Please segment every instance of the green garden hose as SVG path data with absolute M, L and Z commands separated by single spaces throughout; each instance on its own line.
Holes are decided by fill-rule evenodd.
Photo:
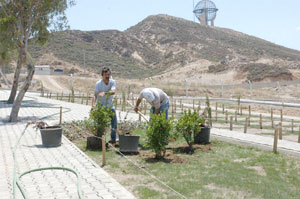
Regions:
M 25 134 L 26 130 L 31 123 L 27 123 L 26 127 L 25 128 L 20 136 L 17 141 L 14 147 L 13 154 L 14 163 L 13 176 L 13 198 L 16 199 L 16 187 L 18 187 L 24 199 L 28 199 L 28 198 L 25 191 L 21 185 L 21 184 L 19 181 L 21 177 L 30 173 L 35 172 L 46 170 L 63 170 L 71 172 L 75 174 L 77 178 L 77 192 L 80 199 L 82 199 L 81 183 L 81 179 L 79 174 L 76 171 L 69 168 L 61 167 L 50 167 L 33 169 L 22 173 L 19 175 L 17 175 L 16 170 L 17 166 L 16 155 L 16 151 L 18 144 L 19 146 L 20 141 L 24 134 Z M 41 120 L 46 119 L 44 118 L 50 117 L 57 114 L 58 113 L 50 115 L 41 118 Z M 50 107 L 53 108 L 61 108 L 59 107 Z M 64 112 L 69 112 L 70 110 L 70 109 L 66 111 Z M 38 106 L 34 106 L 32 107 L 36 107 Z

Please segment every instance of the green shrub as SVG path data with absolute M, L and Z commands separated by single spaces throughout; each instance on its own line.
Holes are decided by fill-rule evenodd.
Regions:
M 87 123 L 86 121 L 86 127 L 90 129 L 95 136 L 101 137 L 104 133 L 106 128 L 110 126 L 111 121 L 111 117 L 115 114 L 112 111 L 112 109 L 105 106 L 102 106 L 100 102 L 98 102 L 94 108 L 90 111 L 90 117 L 88 121 Z
M 151 114 L 151 119 L 149 123 L 149 126 L 146 132 L 147 135 L 146 144 L 149 147 L 155 152 L 157 160 L 158 159 L 160 159 L 164 157 L 166 146 L 166 142 L 170 137 L 170 133 L 173 127 L 173 125 L 172 120 L 167 120 L 165 117 L 165 113 L 161 114 Z
M 196 133 L 200 132 L 201 128 L 201 125 L 204 124 L 205 120 L 205 118 L 199 116 L 195 110 L 192 114 L 191 110 L 190 110 L 187 112 L 185 111 L 183 116 L 179 119 L 176 125 L 177 136 L 178 135 L 182 135 L 186 141 L 189 146 L 190 151 L 192 152 L 193 150 L 192 146 L 193 142 L 193 137 L 194 137 Z

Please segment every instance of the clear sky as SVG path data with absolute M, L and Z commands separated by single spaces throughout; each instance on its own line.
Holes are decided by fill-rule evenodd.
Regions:
M 215 22 L 215 26 L 228 28 L 261 38 L 283 46 L 295 49 L 300 50 L 300 0 L 213 0 L 219 10 Z M 149 15 L 162 14 L 166 14 L 182 18 L 193 21 L 194 19 L 192 11 L 193 9 L 193 0 L 77 0 L 77 5 L 67 10 L 67 15 L 71 29 L 84 30 L 96 30 L 115 29 L 123 31 L 141 21 Z M 196 5 L 199 1 L 195 0 Z

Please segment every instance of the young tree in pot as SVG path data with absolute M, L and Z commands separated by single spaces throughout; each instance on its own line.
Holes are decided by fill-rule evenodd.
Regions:
M 112 112 L 111 108 L 104 106 L 103 107 L 99 101 L 96 106 L 90 111 L 90 117 L 88 120 L 87 124 L 87 128 L 91 130 L 92 132 L 96 137 L 88 137 L 87 140 L 87 149 L 91 149 L 93 150 L 97 149 L 101 149 L 102 147 L 101 137 L 104 135 L 105 131 L 110 125 L 111 121 L 111 117 L 112 117 L 114 113 Z
M 156 156 L 154 157 L 157 159 L 161 159 L 164 157 L 166 148 L 166 142 L 170 137 L 170 133 L 173 127 L 173 124 L 171 119 L 167 120 L 165 117 L 165 113 L 161 114 L 151 114 L 151 119 L 149 123 L 149 126 L 146 132 L 147 135 L 146 144 L 149 147 L 154 151 Z
M 205 122 L 205 118 L 200 117 L 195 110 L 192 114 L 191 110 L 190 110 L 187 112 L 185 111 L 183 116 L 179 119 L 176 125 L 176 130 L 178 135 L 182 135 L 186 141 L 189 147 L 189 152 L 193 153 L 194 150 L 193 149 L 192 144 L 193 146 L 194 135 L 201 130 L 201 124 Z

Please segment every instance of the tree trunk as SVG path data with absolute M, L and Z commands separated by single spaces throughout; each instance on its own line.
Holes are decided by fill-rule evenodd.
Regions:
M 10 122 L 16 122 L 17 120 L 18 115 L 21 105 L 23 99 L 31 83 L 31 81 L 33 77 L 35 70 L 35 69 L 32 63 L 29 63 L 28 68 L 28 73 L 26 78 L 22 86 L 21 90 L 20 90 L 16 99 L 13 104 L 13 105 L 10 116 L 9 121 Z
M 25 54 L 25 48 L 21 48 L 19 52 L 18 61 L 17 60 L 17 65 L 14 76 L 14 79 L 11 91 L 10 96 L 7 103 L 9 104 L 13 104 L 15 99 L 18 88 L 19 78 L 21 71 L 21 70 L 23 63 L 23 59 L 24 61 L 23 57 Z

